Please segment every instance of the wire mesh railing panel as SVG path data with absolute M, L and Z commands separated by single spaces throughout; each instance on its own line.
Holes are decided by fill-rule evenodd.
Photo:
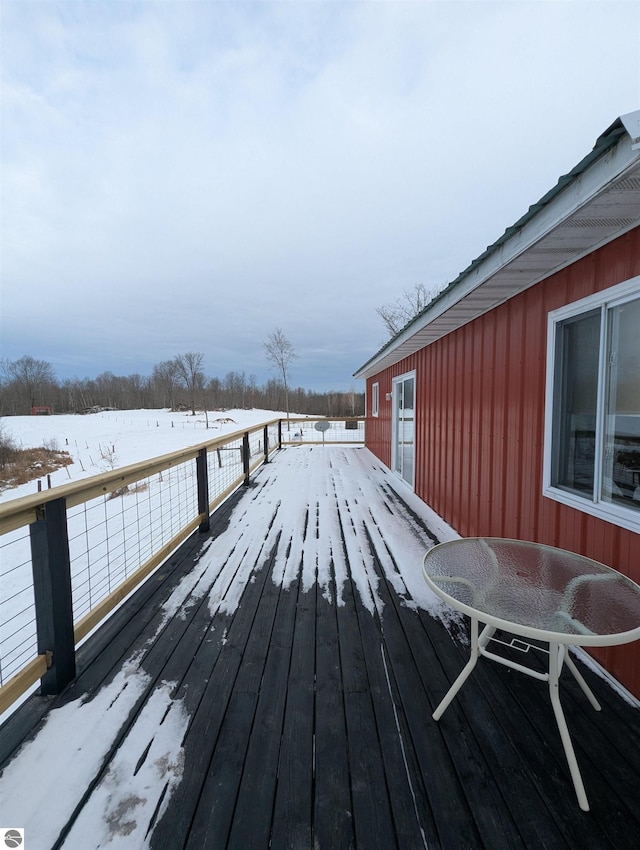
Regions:
M 249 436 L 249 443 L 250 459 L 252 463 L 260 459 L 264 458 L 264 431 L 262 430 L 252 432 Z
M 108 529 L 105 520 L 105 495 L 68 510 L 67 517 L 73 605 L 75 621 L 90 610 L 101 598 L 107 595 L 109 567 L 108 562 L 109 546 L 107 537 Z
M 0 544 L 0 687 L 37 654 L 37 631 L 29 530 L 27 526 L 3 535 Z
M 267 426 L 268 444 L 269 449 L 269 453 L 275 450 L 279 447 L 279 429 L 277 421 L 276 423 L 272 423 Z
M 160 474 L 149 486 L 150 525 L 151 545 L 155 552 L 171 540 L 198 515 L 197 473 L 195 460 L 190 460 Z
M 198 515 L 197 484 L 195 462 L 191 460 L 161 473 L 141 480 L 69 510 L 67 517 L 69 536 L 74 622 L 80 620 L 171 540 Z
M 198 525 L 206 499 L 211 510 L 235 490 L 264 461 L 266 448 L 270 453 L 278 449 L 286 427 L 275 420 L 243 432 L 107 472 L 0 505 L 0 682 L 6 706 L 21 686 L 23 692 L 41 673 L 42 658 L 38 663 L 38 625 L 54 615 L 54 605 L 62 606 L 47 592 L 51 554 L 55 550 L 56 569 L 70 570 L 71 606 L 76 640 L 82 639 L 105 614 Z M 319 435 L 312 420 L 297 426 L 310 442 Z M 47 654 L 46 663 L 56 665 L 56 646 L 45 646 L 40 655 Z M 34 549 L 30 531 L 42 521 Z M 206 480 L 197 460 L 206 455 Z M 38 591 L 34 591 L 34 569 Z M 65 560 L 68 545 L 69 565 Z
M 340 419 L 295 419 L 288 422 L 282 421 L 282 445 L 289 445 L 319 443 L 364 445 L 365 435 L 365 420 L 352 418 Z
M 209 492 L 210 503 L 218 499 L 224 494 L 229 492 L 243 477 L 243 442 L 242 437 L 209 450 L 207 454 L 207 465 Z

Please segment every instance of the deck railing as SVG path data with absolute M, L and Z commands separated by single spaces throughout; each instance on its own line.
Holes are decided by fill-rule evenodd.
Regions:
M 250 475 L 280 447 L 304 444 L 364 444 L 364 419 L 351 418 L 336 420 L 293 417 L 287 420 L 276 419 L 168 454 L 28 496 L 17 498 L 0 505 L 0 715 L 40 680 L 42 694 L 58 693 L 75 675 L 75 647 L 195 530 L 208 531 L 210 514 L 238 488 L 249 483 Z

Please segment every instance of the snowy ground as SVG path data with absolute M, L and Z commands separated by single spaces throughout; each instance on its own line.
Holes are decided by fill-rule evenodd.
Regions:
M 291 541 L 273 567 L 272 581 L 286 589 L 303 563 L 302 586 L 307 591 L 317 582 L 328 601 L 341 606 L 342 586 L 350 575 L 367 610 L 382 612 L 383 606 L 364 528 L 365 520 L 374 529 L 386 558 L 383 568 L 406 605 L 425 608 L 448 624 L 453 617 L 444 604 L 430 593 L 420 574 L 421 562 L 428 540 L 414 524 L 404 523 L 387 510 L 382 486 L 389 478 L 367 450 L 328 446 L 311 450 L 302 446 L 287 450 L 259 474 L 269 480 L 252 499 L 248 524 L 244 502 L 234 511 L 227 531 L 204 546 L 196 570 L 184 578 L 163 606 L 165 620 L 207 596 L 211 613 L 233 611 L 263 554 L 270 551 L 280 533 Z M 131 657 L 116 678 L 89 701 L 78 700 L 52 712 L 40 732 L 5 769 L 0 779 L 4 823 L 26 828 L 26 847 L 46 850 L 53 845 L 81 797 L 100 774 L 101 763 L 138 698 L 149 685 L 139 657 Z M 62 847 L 142 848 L 147 845 L 146 826 L 158 805 L 162 810 L 181 777 L 183 764 L 181 744 L 189 719 L 181 699 L 171 698 L 173 683 L 164 682 L 155 688 L 106 774 L 99 779 Z M 340 539 L 335 493 L 348 504 L 353 528 L 347 539 L 347 555 L 332 543 Z M 420 513 L 442 539 L 456 535 L 419 500 L 406 493 Z M 305 531 L 310 505 L 322 531 L 318 536 Z M 135 771 L 136 761 L 149 740 L 153 742 L 142 769 Z M 333 599 L 328 565 L 333 561 L 336 593 Z M 59 782 L 59 765 L 65 764 L 65 782 Z M 398 574 L 395 563 L 404 565 L 403 575 Z M 127 440 L 118 438 L 124 450 Z
M 428 590 L 419 572 L 426 540 L 387 511 L 381 496 L 383 486 L 393 486 L 393 477 L 384 471 L 368 451 L 339 446 L 313 451 L 314 463 L 305 463 L 309 448 L 291 448 L 271 468 L 260 473 L 269 477 L 269 483 L 251 503 L 252 533 L 239 545 L 246 534 L 244 508 L 235 510 L 227 531 L 203 547 L 197 572 L 185 578 L 163 605 L 166 618 L 207 594 L 210 610 L 233 611 L 260 555 L 284 528 L 292 541 L 287 559 L 274 565 L 272 580 L 285 588 L 301 562 L 312 567 L 301 579 L 307 589 L 317 582 L 329 600 L 339 606 L 341 581 L 347 578 L 347 563 L 332 549 L 338 598 L 331 599 L 331 582 L 322 565 L 328 564 L 332 533 L 331 478 L 351 508 L 354 530 L 348 541 L 350 563 L 360 565 L 351 576 L 363 602 L 370 611 L 383 611 L 374 570 L 369 568 L 366 537 L 359 531 L 366 515 L 375 514 L 379 534 L 389 552 L 389 563 L 382 566 L 406 605 L 424 608 L 446 623 L 457 621 Z M 5 769 L 0 777 L 1 823 L 26 829 L 24 846 L 30 850 L 49 850 L 82 796 L 100 774 L 100 766 L 122 724 L 148 683 L 137 657 L 132 657 L 115 679 L 88 702 L 78 700 L 52 712 L 40 732 Z M 162 809 L 181 778 L 183 765 L 181 742 L 189 720 L 182 701 L 170 698 L 173 684 L 165 681 L 155 689 L 106 774 L 99 779 L 62 846 L 70 848 L 142 848 L 149 845 L 145 826 L 158 806 Z M 5 426 L 25 447 L 55 440 L 60 448 L 68 448 L 76 461 L 70 469 L 73 478 L 101 471 L 89 461 L 104 443 L 115 445 L 120 462 L 126 464 L 202 441 L 213 435 L 201 419 L 158 411 L 135 411 L 83 417 L 29 417 L 5 420 Z M 441 541 L 459 536 L 400 483 L 402 496 Z M 218 423 L 220 434 L 275 417 L 266 411 L 233 411 L 219 415 L 233 419 L 233 423 Z M 311 504 L 325 520 L 321 537 L 308 536 L 302 556 L 306 508 Z M 129 761 L 151 740 L 149 755 L 139 771 Z M 60 470 L 54 484 L 70 480 L 66 470 Z M 278 503 L 277 522 L 271 525 L 274 503 Z M 395 572 L 394 563 L 402 566 L 402 574 Z M 60 766 L 64 765 L 64 781 L 60 781 Z
M 21 496 L 34 495 L 41 486 L 44 490 L 214 439 L 280 417 L 278 412 L 259 410 L 234 410 L 194 416 L 163 410 L 138 410 L 79 415 L 7 417 L 0 421 L 3 432 L 21 448 L 42 447 L 68 451 L 74 463 L 0 494 L 0 505 Z M 176 467 L 163 476 L 152 476 L 119 499 L 100 498 L 67 511 L 74 620 L 79 622 L 98 603 L 178 533 L 198 513 L 194 464 Z M 4 684 L 36 655 L 37 637 L 29 529 L 25 525 L 0 537 L 0 684 Z M 242 474 L 240 454 L 236 452 L 224 456 L 224 468 L 210 472 L 211 499 Z
M 0 421 L 6 434 L 13 438 L 19 448 L 46 447 L 69 452 L 74 462 L 71 466 L 59 470 L 51 474 L 51 485 L 55 486 L 104 472 L 111 468 L 124 466 L 200 443 L 262 422 L 285 417 L 284 413 L 261 410 L 243 410 L 213 411 L 208 413 L 209 427 L 203 414 L 178 413 L 167 410 L 135 410 L 131 411 L 109 411 L 85 415 L 35 416 L 3 417 Z M 0 493 L 0 499 L 5 500 L 37 492 L 37 480 Z

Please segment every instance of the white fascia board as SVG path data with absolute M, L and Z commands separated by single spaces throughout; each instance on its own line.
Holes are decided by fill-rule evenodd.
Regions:
M 640 110 L 621 116 L 620 119 L 631 139 L 632 145 L 631 143 L 632 150 L 640 149 Z
M 376 358 L 369 362 L 353 375 L 358 378 L 367 378 L 407 356 L 407 343 L 418 333 L 487 281 L 508 264 L 531 248 L 542 238 L 550 233 L 638 164 L 640 152 L 631 146 L 629 136 L 624 136 L 612 149 L 606 152 L 589 168 L 577 176 L 566 187 L 519 230 L 498 246 L 477 266 L 448 286 L 430 308 L 422 313 L 395 338 L 390 346 L 381 350 Z M 536 273 L 533 280 L 514 287 L 513 295 L 557 270 L 552 266 L 547 274 Z M 640 111 L 629 116 L 636 116 L 640 126 Z M 394 358 L 394 352 L 400 348 L 404 349 Z M 424 346 L 418 343 L 416 350 Z

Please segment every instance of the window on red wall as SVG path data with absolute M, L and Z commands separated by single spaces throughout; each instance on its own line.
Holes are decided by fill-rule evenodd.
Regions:
M 545 495 L 634 530 L 640 530 L 640 276 L 600 293 L 553 312 L 549 318 L 549 326 L 545 448 Z
M 372 388 L 371 405 L 372 409 L 371 412 L 373 416 L 377 417 L 379 413 L 379 383 L 377 382 L 372 384 Z

